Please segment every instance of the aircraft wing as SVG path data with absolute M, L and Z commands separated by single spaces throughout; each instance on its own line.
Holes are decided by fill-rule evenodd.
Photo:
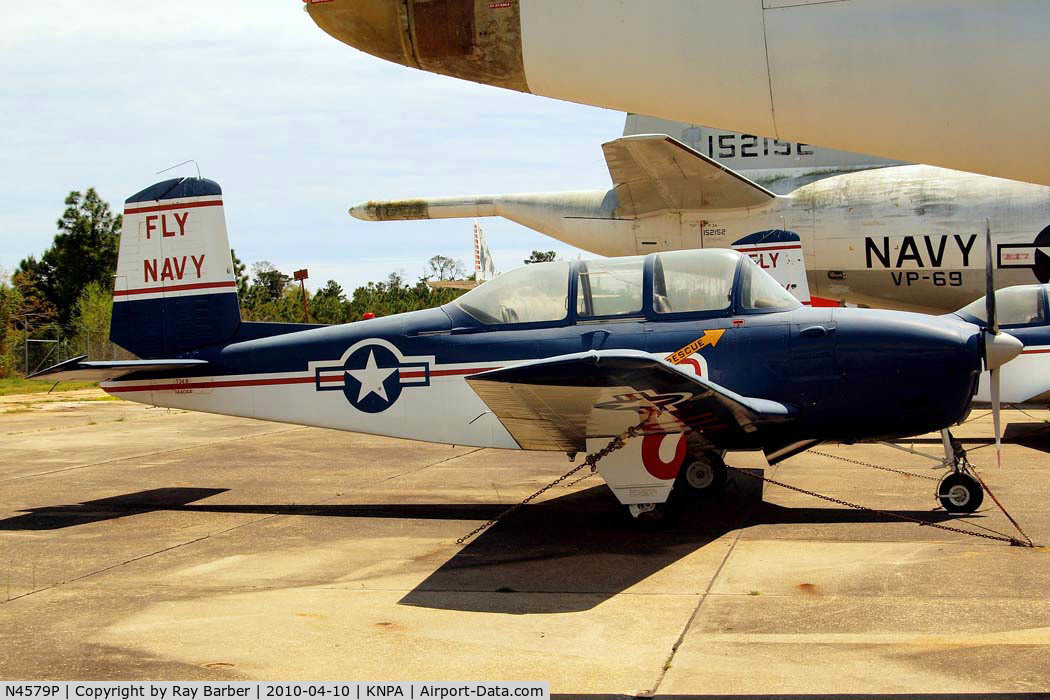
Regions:
M 523 449 L 584 452 L 587 438 L 612 438 L 646 418 L 644 433 L 668 433 L 692 430 L 717 448 L 762 448 L 762 431 L 789 422 L 795 409 L 777 402 L 741 396 L 651 354 L 632 350 L 607 350 L 573 354 L 515 365 L 470 376 L 466 380 Z
M 190 368 L 207 364 L 206 360 L 184 359 L 93 361 L 86 361 L 86 355 L 81 355 L 30 375 L 27 379 L 40 379 L 57 381 L 66 380 L 101 381 L 112 379 L 134 372 L 143 371 L 166 371 Z
M 623 137 L 602 145 L 620 205 L 619 216 L 629 218 L 664 211 L 733 209 L 762 206 L 777 197 L 774 193 L 669 136 L 660 134 Z

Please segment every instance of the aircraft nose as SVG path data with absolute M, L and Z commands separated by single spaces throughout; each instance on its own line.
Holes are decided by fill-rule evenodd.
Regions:
M 376 214 L 376 207 L 370 202 L 363 202 L 349 207 L 349 214 L 354 218 L 365 221 L 380 221 Z
M 372 55 L 407 66 L 482 83 L 528 92 L 523 63 L 519 3 L 487 0 L 304 0 L 307 13 L 320 28 L 338 40 Z

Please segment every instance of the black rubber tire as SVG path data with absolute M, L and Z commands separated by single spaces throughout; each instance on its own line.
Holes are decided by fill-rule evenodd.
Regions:
M 937 497 L 941 505 L 950 513 L 973 513 L 981 506 L 984 496 L 984 491 L 979 482 L 970 475 L 959 472 L 953 472 L 942 479 L 938 486 Z
M 712 452 L 706 452 L 698 457 L 688 454 L 675 480 L 674 492 L 696 496 L 707 496 L 719 494 L 726 487 L 728 471 L 720 454 Z

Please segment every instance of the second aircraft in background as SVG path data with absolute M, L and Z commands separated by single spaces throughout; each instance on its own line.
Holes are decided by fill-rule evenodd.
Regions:
M 616 256 L 681 249 L 764 245 L 765 251 L 750 251 L 760 266 L 774 271 L 786 257 L 774 244 L 784 233 L 801 241 L 813 294 L 840 302 L 909 310 L 952 311 L 984 293 L 984 247 L 981 242 L 987 218 L 991 221 L 996 282 L 1002 287 L 1050 280 L 1050 188 L 923 165 L 882 166 L 887 161 L 859 162 L 852 166 L 876 169 L 847 172 L 804 184 L 783 196 L 665 134 L 639 134 L 602 144 L 613 185 L 611 189 L 370 201 L 350 208 L 352 216 L 370 221 L 500 216 L 597 255 Z M 760 153 L 765 149 L 812 147 L 741 135 L 754 140 L 733 144 Z M 774 168 L 766 177 L 787 179 Z M 822 176 L 818 171 L 791 184 Z

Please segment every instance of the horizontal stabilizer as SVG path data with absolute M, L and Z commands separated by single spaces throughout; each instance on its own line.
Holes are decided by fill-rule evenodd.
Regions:
M 467 381 L 523 449 L 584 451 L 587 438 L 611 438 L 646 419 L 645 433 L 695 432 L 715 446 L 733 448 L 762 446 L 760 432 L 766 426 L 779 425 L 789 420 L 794 410 L 781 403 L 741 396 L 643 351 L 611 350 L 572 354 L 515 365 L 467 377 Z
M 619 217 L 630 218 L 663 211 L 738 209 L 763 206 L 777 197 L 774 193 L 667 135 L 655 134 L 624 137 L 602 145 L 620 206 Z
M 152 372 L 169 371 L 196 367 L 208 364 L 206 360 L 188 359 L 144 360 L 86 361 L 84 355 L 63 362 L 28 376 L 27 379 L 42 379 L 56 381 L 67 380 L 102 381 L 114 379 L 129 373 L 147 371 Z

